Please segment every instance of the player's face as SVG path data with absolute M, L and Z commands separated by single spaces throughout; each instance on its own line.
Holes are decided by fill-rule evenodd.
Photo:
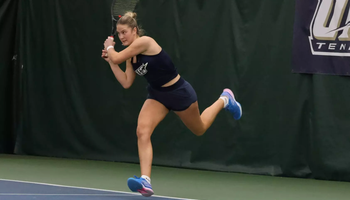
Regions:
M 136 28 L 133 28 L 133 29 L 127 25 L 118 24 L 117 27 L 117 33 L 119 38 L 122 43 L 123 46 L 129 46 L 135 39 L 137 35 L 136 32 Z

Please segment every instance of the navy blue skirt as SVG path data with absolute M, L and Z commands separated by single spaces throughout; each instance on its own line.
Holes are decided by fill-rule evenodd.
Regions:
M 195 91 L 191 85 L 191 84 L 186 81 L 181 77 L 180 78 L 175 84 L 174 84 L 168 87 L 152 88 L 149 84 L 147 88 L 148 92 L 148 96 L 147 99 L 153 99 L 161 103 L 167 108 L 170 110 L 177 111 L 182 111 L 187 109 L 193 103 L 197 101 L 197 96 Z

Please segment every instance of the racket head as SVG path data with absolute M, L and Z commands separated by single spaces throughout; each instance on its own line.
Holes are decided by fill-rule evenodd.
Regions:
M 112 3 L 111 8 L 112 26 L 111 36 L 114 37 L 116 36 L 116 26 L 118 21 L 126 12 L 131 11 L 133 12 L 135 9 L 135 7 L 139 0 L 113 0 Z

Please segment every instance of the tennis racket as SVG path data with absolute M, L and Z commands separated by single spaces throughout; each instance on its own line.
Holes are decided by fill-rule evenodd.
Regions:
M 111 33 L 109 37 L 111 37 L 114 41 L 114 39 L 116 36 L 116 25 L 118 21 L 126 12 L 131 11 L 133 12 L 137 3 L 140 0 L 114 0 L 112 1 L 111 10 L 112 28 Z M 106 53 L 105 57 L 109 56 Z
M 131 11 L 133 12 L 137 3 L 140 0 L 113 0 L 111 7 L 112 26 L 112 29 L 110 37 L 114 38 L 116 35 L 116 26 L 117 22 L 126 12 Z

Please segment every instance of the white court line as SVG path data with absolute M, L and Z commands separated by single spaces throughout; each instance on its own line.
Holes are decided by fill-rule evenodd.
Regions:
M 0 181 L 16 182 L 20 183 L 24 183 L 40 185 L 53 186 L 58 187 L 71 188 L 82 189 L 98 191 L 115 193 L 119 193 L 133 195 L 137 195 L 139 196 L 140 194 L 129 192 L 119 191 L 100 189 L 84 187 L 69 186 L 56 184 L 42 183 L 38 182 L 24 181 L 18 180 L 4 179 L 0 179 Z M 172 197 L 155 195 L 152 195 L 152 197 L 168 198 L 172 199 L 181 200 L 196 200 L 198 199 L 193 199 Z
M 131 196 L 130 194 L 126 194 L 122 195 L 118 194 L 37 194 L 15 193 L 0 193 L 0 196 L 113 196 L 117 197 L 124 196 Z

